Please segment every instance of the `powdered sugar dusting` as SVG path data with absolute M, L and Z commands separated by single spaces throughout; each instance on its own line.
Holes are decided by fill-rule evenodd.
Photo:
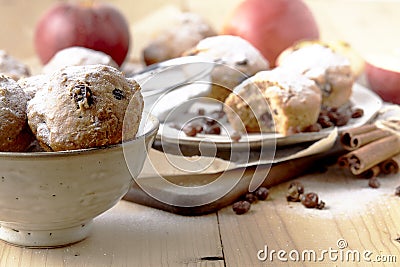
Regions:
M 304 186 L 306 192 L 313 192 L 317 193 L 320 199 L 327 204 L 323 210 L 305 208 L 302 204 L 289 202 L 290 211 L 298 213 L 304 216 L 328 218 L 341 217 L 350 217 L 356 215 L 370 213 L 374 213 L 377 203 L 386 206 L 385 201 L 389 198 L 394 198 L 394 192 L 396 187 L 400 185 L 400 180 L 398 175 L 377 176 L 382 186 L 376 189 L 368 187 L 368 179 L 356 178 L 348 171 L 337 167 L 331 167 L 328 173 L 306 175 L 298 179 Z M 285 195 L 288 183 L 284 183 L 280 191 Z

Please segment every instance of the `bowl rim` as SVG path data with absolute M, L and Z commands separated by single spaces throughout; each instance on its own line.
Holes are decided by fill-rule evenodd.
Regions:
M 94 153 L 101 151 L 110 150 L 121 149 L 125 146 L 135 142 L 140 139 L 145 139 L 151 136 L 155 136 L 158 131 L 160 123 L 157 117 L 146 111 L 143 111 L 142 116 L 141 123 L 145 123 L 149 120 L 153 124 L 149 130 L 143 132 L 142 134 L 138 135 L 133 139 L 126 141 L 122 141 L 121 143 L 90 148 L 58 151 L 29 152 L 4 152 L 0 151 L 0 158 L 33 158 L 38 157 L 42 158 L 47 157 L 61 157 L 68 156 L 85 154 Z

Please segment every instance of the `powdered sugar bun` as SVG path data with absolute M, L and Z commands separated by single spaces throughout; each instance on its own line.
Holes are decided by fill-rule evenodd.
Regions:
M 241 37 L 228 35 L 218 35 L 220 36 L 209 37 L 202 40 L 192 49 L 186 52 L 185 54 L 203 56 L 213 60 L 216 62 L 222 64 L 215 67 L 212 73 L 212 79 L 213 85 L 211 95 L 212 97 L 223 101 L 229 94 L 234 87 L 248 77 L 253 75 L 258 72 L 269 68 L 269 63 L 255 47 Z
M 301 131 L 317 122 L 318 117 L 321 105 L 321 94 L 315 82 L 299 74 L 289 72 L 278 68 L 270 71 L 261 71 L 238 85 L 225 101 L 225 106 L 224 110 L 227 115 L 228 121 L 236 131 L 259 132 L 276 132 L 287 135 Z
M 287 54 L 279 60 L 279 66 L 304 75 L 315 81 L 321 90 L 323 99 L 321 104 L 331 107 L 340 107 L 349 101 L 352 91 L 354 80 L 349 60 L 345 57 L 335 52 L 330 48 L 321 44 L 314 44 L 302 47 Z
M 143 107 L 143 101 L 139 86 L 136 82 L 127 80 L 122 73 L 113 67 L 102 65 L 89 65 L 85 66 L 70 66 L 62 68 L 50 76 L 48 87 L 38 91 L 28 104 L 28 123 L 40 143 L 48 150 L 56 151 L 89 148 L 121 143 L 123 131 L 125 140 L 135 138 L 140 123 Z M 128 104 L 135 108 L 130 110 L 130 119 L 124 125 L 124 118 Z

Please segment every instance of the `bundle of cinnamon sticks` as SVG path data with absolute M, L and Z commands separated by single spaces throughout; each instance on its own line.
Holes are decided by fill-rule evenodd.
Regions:
M 339 166 L 347 168 L 355 175 L 360 177 L 369 178 L 375 177 L 380 174 L 387 174 L 399 172 L 400 160 L 400 133 L 389 129 L 379 128 L 373 124 L 370 124 L 348 130 L 341 133 L 340 138 L 340 142 L 344 149 L 348 151 L 348 152 L 339 158 L 338 161 Z

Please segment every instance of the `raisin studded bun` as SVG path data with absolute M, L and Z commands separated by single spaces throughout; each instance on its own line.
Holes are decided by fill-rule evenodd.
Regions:
M 321 44 L 312 44 L 312 45 L 301 47 L 292 51 L 292 52 L 280 57 L 278 64 L 279 66 L 304 75 L 309 78 L 315 81 L 322 93 L 322 105 L 329 107 L 340 107 L 348 102 L 352 93 L 352 88 L 354 81 L 354 79 L 349 60 L 343 56 L 335 52 L 330 48 Z
M 60 69 L 51 75 L 48 86 L 38 91 L 34 97 L 28 104 L 28 122 L 39 143 L 48 151 L 58 151 L 89 148 L 121 143 L 124 130 L 124 140 L 133 139 L 136 135 L 143 111 L 143 101 L 139 86 L 136 82 L 127 80 L 120 71 L 112 67 L 101 65 L 89 65 L 85 66 L 71 66 Z M 129 104 L 129 120 L 124 125 L 124 117 Z
M 197 14 L 188 12 L 181 13 L 178 13 L 170 24 L 158 31 L 153 33 L 155 35 L 152 39 L 144 48 L 142 52 L 143 59 L 147 66 L 156 63 L 181 56 L 186 50 L 191 48 L 197 44 L 201 40 L 207 37 L 217 35 L 216 31 L 210 26 L 210 24 Z
M 203 56 L 220 63 L 212 70 L 212 87 L 210 96 L 223 102 L 236 85 L 237 85 L 245 79 L 260 71 L 269 69 L 269 63 L 261 54 L 258 50 L 247 41 L 238 36 L 222 35 L 202 39 L 193 49 L 186 51 L 185 55 L 192 55 Z
M 102 52 L 83 47 L 70 47 L 61 50 L 57 52 L 43 68 L 43 72 L 48 74 L 54 72 L 63 67 L 68 66 L 75 66 L 92 65 L 99 64 L 106 65 L 118 68 L 118 66 L 112 58 L 108 55 Z
M 278 68 L 272 70 L 259 72 L 250 78 L 238 85 L 225 101 L 224 110 L 231 125 L 236 131 L 243 132 L 277 132 L 283 135 L 287 135 L 299 132 L 316 123 L 319 115 L 321 104 L 321 93 L 315 82 L 301 75 L 290 73 Z
M 48 81 L 49 79 L 48 75 L 44 74 L 38 74 L 40 75 L 35 75 L 19 79 L 17 82 L 21 88 L 22 88 L 25 93 L 25 94 L 27 101 L 30 101 L 35 95 L 38 90 L 40 90 L 48 85 Z
M 26 65 L 20 61 L 13 57 L 9 55 L 6 51 L 2 50 L 0 50 L 0 73 L 4 74 L 8 76 L 17 81 L 21 78 L 30 76 L 30 71 L 27 65 Z
M 33 140 L 33 136 L 29 130 L 26 117 L 26 107 L 27 101 L 24 93 L 17 83 L 10 77 L 0 74 L 0 151 L 17 152 L 25 151 Z

